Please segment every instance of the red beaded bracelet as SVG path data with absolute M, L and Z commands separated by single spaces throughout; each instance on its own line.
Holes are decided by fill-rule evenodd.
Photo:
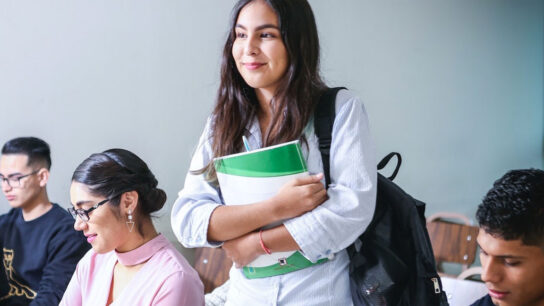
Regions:
M 270 249 L 266 247 L 264 243 L 262 238 L 262 234 L 263 230 L 260 230 L 259 234 L 260 238 L 260 244 L 262 248 L 265 252 L 266 254 L 270 254 L 272 253 Z

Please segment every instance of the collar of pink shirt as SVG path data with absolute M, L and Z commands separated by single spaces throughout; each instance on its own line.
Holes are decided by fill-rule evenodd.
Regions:
M 137 248 L 133 250 L 126 252 L 120 253 L 115 250 L 115 253 L 119 262 L 120 263 L 125 266 L 130 266 L 140 264 L 145 262 L 161 249 L 168 244 L 167 240 L 161 233 L 154 238 Z

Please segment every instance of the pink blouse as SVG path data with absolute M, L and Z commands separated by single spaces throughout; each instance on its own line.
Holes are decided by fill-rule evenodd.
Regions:
M 114 251 L 103 254 L 97 254 L 91 249 L 79 262 L 61 301 L 59 305 L 107 305 L 115 265 L 118 261 L 126 265 L 134 265 L 147 261 L 111 305 L 204 305 L 204 299 L 203 286 L 196 271 L 192 268 L 184 258 L 162 234 L 158 236 L 136 249 L 125 253 L 118 253 Z

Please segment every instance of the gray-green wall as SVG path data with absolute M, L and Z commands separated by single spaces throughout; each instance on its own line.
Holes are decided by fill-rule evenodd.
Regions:
M 311 0 L 318 24 L 322 48 L 322 73 L 329 84 L 346 86 L 359 94 L 366 104 L 379 157 L 393 150 L 403 153 L 404 162 L 397 181 L 407 192 L 428 203 L 427 214 L 439 211 L 455 211 L 473 217 L 477 205 L 494 180 L 510 168 L 543 167 L 543 79 L 544 1 L 513 0 L 409 1 Z M 51 144 L 53 161 L 52 175 L 48 188 L 51 200 L 68 207 L 70 177 L 76 166 L 91 153 L 114 147 L 126 148 L 140 155 L 156 174 L 169 199 L 155 224 L 172 239 L 169 223 L 169 209 L 183 183 L 192 151 L 212 106 L 217 86 L 221 50 L 233 1 L 38 1 L 2 0 L 0 6 L 0 143 L 17 136 L 32 135 L 45 139 Z M 0 214 L 8 210 L 8 203 L 0 197 Z

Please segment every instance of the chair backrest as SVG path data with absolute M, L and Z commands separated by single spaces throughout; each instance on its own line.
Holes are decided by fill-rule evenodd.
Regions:
M 224 250 L 220 248 L 197 248 L 195 251 L 195 260 L 194 267 L 197 271 L 203 283 L 204 287 L 205 293 L 209 293 L 214 289 L 227 281 L 229 277 L 229 271 L 232 266 L 232 262 L 225 254 Z
M 463 279 L 474 280 L 475 276 L 476 277 L 480 280 L 481 280 L 481 275 L 483 271 L 482 267 L 480 266 L 475 266 L 477 267 L 472 267 L 467 269 L 460 273 L 457 277 L 457 279 Z
M 442 262 L 450 262 L 462 264 L 462 271 L 466 270 L 475 260 L 477 245 L 476 239 L 478 234 L 479 227 L 470 225 L 470 220 L 465 216 L 454 213 L 438 213 L 427 218 L 427 227 L 433 248 L 435 258 L 439 271 L 443 272 L 441 265 Z M 450 222 L 451 218 L 461 220 L 462 224 Z
M 472 305 L 473 303 L 487 294 L 488 290 L 484 282 L 471 280 L 470 276 L 479 274 L 478 269 L 482 270 L 481 267 L 473 267 L 460 274 L 458 278 L 443 277 L 441 278 L 443 287 L 447 294 L 449 304 L 453 306 L 456 305 Z

